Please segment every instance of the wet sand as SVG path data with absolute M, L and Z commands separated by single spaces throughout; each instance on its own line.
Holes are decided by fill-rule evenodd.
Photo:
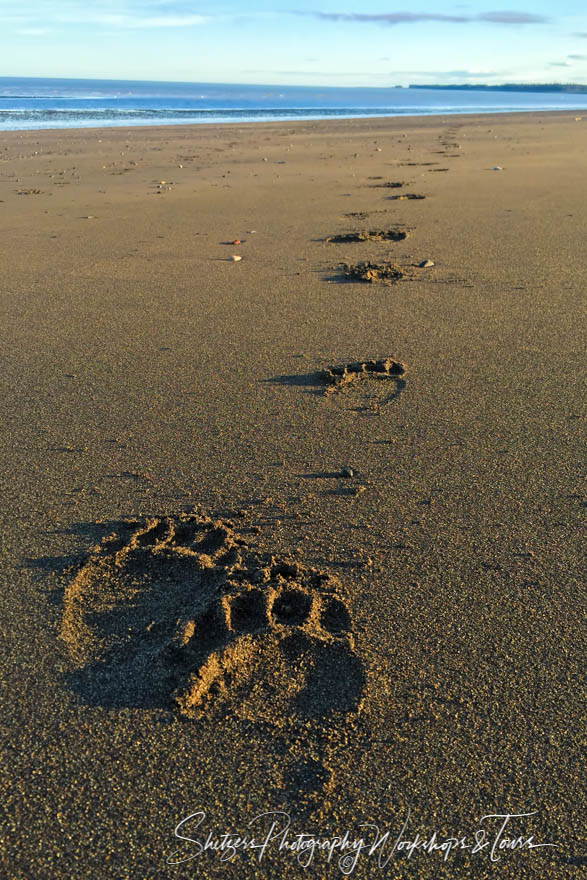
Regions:
M 579 839 L 585 801 L 580 762 L 582 625 L 579 528 L 585 503 L 580 480 L 587 182 L 587 121 L 566 112 L 517 115 L 8 133 L 0 141 L 2 498 L 3 742 L 2 804 L 6 815 L 1 874 L 11 880 L 336 877 L 445 878 L 572 878 L 586 865 Z M 254 817 L 277 810 L 290 817 L 289 844 L 298 833 L 366 839 L 353 867 L 353 851 L 315 849 L 311 863 L 276 834 L 265 849 L 239 849 L 232 862 L 197 850 L 208 834 L 245 833 Z M 404 842 L 431 838 L 465 838 L 465 846 L 408 855 Z M 370 854 L 374 830 L 360 825 L 374 822 L 389 840 Z M 271 815 L 253 823 L 257 843 L 270 831 Z M 502 820 L 483 816 L 522 813 L 498 836 Z M 201 810 L 206 819 L 191 819 L 174 838 L 178 822 Z M 504 838 L 525 843 L 500 850 Z

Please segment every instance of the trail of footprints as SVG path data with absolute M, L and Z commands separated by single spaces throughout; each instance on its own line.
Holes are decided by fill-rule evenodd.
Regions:
M 378 400 L 376 395 L 372 395 L 366 406 L 358 407 L 363 410 L 379 411 L 382 399 L 385 403 L 398 397 L 405 386 L 404 375 L 406 371 L 406 366 L 391 358 L 345 364 L 338 367 L 331 367 L 324 373 L 328 386 L 327 393 L 357 386 L 356 379 L 368 379 L 372 381 L 383 378 L 393 378 L 396 383 L 395 391 Z M 366 260 L 355 264 L 343 263 L 339 266 L 343 275 L 348 280 L 372 283 L 394 284 L 408 276 L 407 271 L 395 262 L 374 262 Z M 331 244 L 349 244 L 371 242 L 394 242 L 405 241 L 410 234 L 407 229 L 391 228 L 382 230 L 369 230 L 335 234 L 326 238 L 325 242 Z M 402 180 L 386 181 L 379 175 L 372 175 L 368 179 L 376 182 L 367 184 L 373 188 L 400 190 L 411 183 Z M 408 200 L 421 200 L 427 198 L 423 194 L 411 192 L 403 192 L 386 198 L 393 201 Z M 369 212 L 350 212 L 344 215 L 350 218 L 363 220 L 368 218 Z M 399 165 L 431 165 L 437 163 L 419 162 L 404 162 Z M 426 260 L 418 264 L 420 268 L 432 263 Z M 452 148 L 459 145 L 451 143 Z
M 393 284 L 407 277 L 408 273 L 395 262 L 374 263 L 370 261 L 364 261 L 354 265 L 343 263 L 340 268 L 347 279 L 361 282 Z M 393 228 L 385 230 L 370 230 L 335 234 L 324 239 L 327 243 L 342 244 L 392 241 L 396 242 L 405 240 L 411 234 L 406 230 Z M 456 137 L 457 133 L 456 129 L 449 129 L 446 133 L 439 136 L 440 143 L 444 149 L 435 151 L 454 158 L 460 157 L 459 153 L 447 153 L 445 148 L 460 149 L 460 144 L 452 140 L 446 140 L 447 137 Z M 367 180 L 378 182 L 368 184 L 371 188 L 401 189 L 409 184 L 405 181 L 385 181 L 381 175 L 370 175 Z M 412 192 L 403 192 L 385 197 L 392 201 L 414 201 L 426 199 L 424 194 Z M 398 162 L 398 166 L 436 166 L 438 162 L 410 161 Z M 368 212 L 351 212 L 344 216 L 365 219 L 369 216 Z M 417 264 L 418 268 L 426 268 L 435 264 L 431 261 L 424 260 Z M 430 172 L 448 172 L 449 168 L 426 168 Z
M 343 263 L 340 267 L 344 277 L 350 280 L 371 283 L 394 284 L 406 277 L 407 272 L 396 263 L 388 261 L 375 263 L 370 261 L 363 261 L 356 264 Z M 325 242 L 331 244 L 346 244 L 372 242 L 397 242 L 404 241 L 410 236 L 410 231 L 406 229 L 394 228 L 379 230 L 365 230 L 335 234 L 326 238 Z M 372 188 L 399 189 L 407 185 L 405 181 L 385 181 L 379 176 L 371 176 L 368 180 L 377 180 L 377 183 L 369 184 Z M 420 200 L 425 198 L 423 194 L 413 193 L 403 193 L 394 196 L 386 197 L 391 200 Z M 365 219 L 370 215 L 366 212 L 348 213 L 346 216 Z
M 261 552 L 230 523 L 195 512 L 124 522 L 90 551 L 67 583 L 64 596 L 61 635 L 74 665 L 69 684 L 90 704 L 114 707 L 168 707 L 190 720 L 212 717 L 228 704 L 238 717 L 281 728 L 313 722 L 315 731 L 336 729 L 342 718 L 359 714 L 366 689 L 365 667 L 356 652 L 351 615 L 342 584 L 328 573 L 305 568 L 297 561 L 278 560 Z M 406 366 L 390 358 L 354 362 L 329 368 L 319 375 L 327 394 L 392 378 L 395 390 L 385 399 L 394 399 L 404 387 Z M 323 787 L 331 774 L 324 759 L 310 756 L 304 751 L 292 766 L 290 785 L 295 798 L 304 788 L 311 793 Z M 409 233 L 392 229 L 331 236 L 329 242 L 396 241 L 405 239 Z M 404 276 L 399 267 L 366 263 L 344 269 L 353 277 L 374 273 L 362 280 L 382 280 L 388 271 Z M 407 192 L 391 199 L 421 199 L 425 196 Z M 404 182 L 374 183 L 381 188 L 401 188 Z M 348 214 L 364 220 L 368 214 Z

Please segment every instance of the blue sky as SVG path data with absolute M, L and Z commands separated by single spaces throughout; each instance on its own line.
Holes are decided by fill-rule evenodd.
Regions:
M 398 84 L 452 82 L 587 82 L 587 0 L 511 0 L 511 5 L 501 6 L 493 0 L 473 0 L 461 3 L 436 0 L 385 2 L 378 0 L 328 0 L 319 3 L 288 0 L 193 2 L 187 0 L 19 0 L 0 0 L 2 39 L 0 76 L 27 76 L 113 78 L 180 81 L 355 86 L 385 86 Z

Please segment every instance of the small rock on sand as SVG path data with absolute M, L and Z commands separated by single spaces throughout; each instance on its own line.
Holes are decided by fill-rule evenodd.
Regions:
M 419 269 L 420 268 L 429 268 L 434 266 L 435 264 L 432 260 L 428 259 L 426 259 L 422 261 L 418 264 Z

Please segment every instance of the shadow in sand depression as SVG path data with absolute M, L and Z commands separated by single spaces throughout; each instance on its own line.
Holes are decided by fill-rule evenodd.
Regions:
M 71 661 L 65 682 L 87 706 L 111 708 L 162 709 L 193 726 L 194 736 L 204 735 L 210 722 L 217 736 L 227 718 L 249 735 L 254 729 L 269 750 L 284 746 L 285 755 L 274 783 L 276 795 L 287 805 L 309 813 L 332 784 L 350 731 L 356 730 L 368 681 L 363 661 L 355 649 L 354 624 L 343 584 L 327 570 L 308 569 L 295 559 L 277 558 L 256 548 L 253 539 L 236 532 L 233 522 L 193 511 L 120 522 L 63 575 L 61 641 Z
M 304 388 L 306 393 L 323 395 L 329 383 L 326 371 L 322 370 L 317 370 L 306 373 L 296 374 L 283 374 L 260 380 L 264 384 L 278 385 Z
M 298 561 L 280 560 L 259 552 L 225 520 L 215 520 L 194 512 L 120 523 L 116 531 L 102 539 L 71 572 L 64 589 L 61 638 L 72 663 L 67 682 L 86 704 L 116 708 L 128 707 L 173 709 L 184 719 L 198 719 L 215 713 L 218 708 L 249 720 L 270 722 L 276 717 L 322 718 L 359 709 L 365 682 L 363 666 L 355 652 L 350 613 L 340 583 L 328 573 L 304 568 Z

